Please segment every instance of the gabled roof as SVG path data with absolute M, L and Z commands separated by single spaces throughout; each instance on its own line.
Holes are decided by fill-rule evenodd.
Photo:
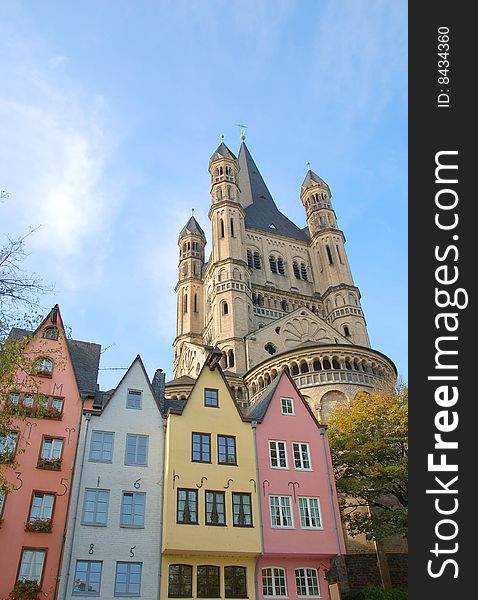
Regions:
M 184 236 L 188 234 L 195 234 L 205 239 L 205 235 L 204 232 L 197 221 L 194 216 L 191 216 L 181 231 L 179 235 L 178 240 L 179 240 Z
M 240 201 L 246 211 L 245 222 L 246 227 L 274 233 L 301 241 L 310 241 L 306 230 L 302 229 L 297 226 L 279 211 L 244 141 L 241 145 L 238 159 L 240 168 L 239 175 Z
M 95 393 L 97 390 L 97 384 L 99 365 L 101 350 L 101 345 L 94 343 L 76 340 L 66 339 L 75 376 L 80 393 Z M 12 328 L 8 337 L 19 340 L 23 338 L 29 338 L 34 335 L 35 331 L 18 328 Z M 37 330 L 44 324 L 42 323 Z

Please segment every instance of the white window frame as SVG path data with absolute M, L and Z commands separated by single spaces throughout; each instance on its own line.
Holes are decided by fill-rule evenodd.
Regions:
M 91 432 L 90 443 L 89 456 L 88 458 L 89 462 L 97 462 L 110 464 L 113 462 L 114 450 L 115 432 L 110 431 L 98 430 L 94 430 Z M 92 453 L 93 455 L 93 442 L 94 434 L 106 434 L 111 437 L 111 459 L 97 458 L 93 458 Z M 104 436 L 102 436 L 102 448 L 101 452 L 103 455 Z
M 292 398 L 286 397 L 282 397 L 280 398 L 281 404 L 281 411 L 282 415 L 289 416 L 295 416 L 294 406 L 294 402 Z M 284 405 L 283 401 L 287 401 L 290 402 L 290 407 L 292 412 L 284 411 Z
M 320 500 L 318 497 L 300 496 L 298 498 L 298 503 L 300 523 L 301 529 L 323 530 L 323 522 L 321 509 L 320 504 Z M 319 520 L 320 524 L 319 526 L 311 526 L 303 525 L 302 521 L 302 517 L 300 507 L 301 500 L 306 502 L 306 506 L 309 517 L 310 520 L 312 514 L 311 505 L 311 500 L 316 501 L 317 503 L 317 508 L 319 516 Z
M 40 454 L 40 458 L 45 459 L 52 459 L 56 460 L 62 458 L 63 444 L 63 438 L 59 438 L 51 436 L 45 436 L 42 441 L 41 451 Z M 49 453 L 45 452 L 45 442 L 51 440 L 51 444 L 50 448 Z M 60 443 L 59 453 L 58 451 L 58 442 Z M 58 457 L 54 455 L 58 453 Z
M 143 390 L 129 389 L 127 391 L 127 395 L 126 408 L 129 409 L 138 410 L 142 410 L 142 400 Z M 130 393 L 135 399 L 135 400 L 139 398 L 139 406 L 136 406 L 130 405 Z
M 108 523 L 109 502 L 110 496 L 110 489 L 89 488 L 85 488 L 85 491 L 83 501 L 83 507 L 81 520 L 81 524 L 83 525 L 99 527 L 106 527 Z M 105 522 L 97 522 L 96 519 L 98 513 L 97 509 L 98 503 L 98 496 L 100 492 L 105 493 L 107 498 L 106 505 Z M 88 492 L 95 492 L 95 496 L 94 501 L 95 506 L 93 514 L 95 521 L 91 521 L 87 520 L 85 516 L 86 510 L 86 505 Z
M 270 519 L 271 527 L 275 529 L 294 529 L 294 519 L 292 507 L 292 496 L 269 495 L 269 501 Z M 281 524 L 278 525 L 274 523 L 273 515 L 272 498 L 279 499 L 279 503 L 280 515 Z M 286 525 L 282 524 L 284 520 L 283 517 L 283 509 L 286 504 L 282 501 L 286 499 L 288 500 L 288 506 L 290 517 L 290 524 Z
M 121 500 L 120 521 L 120 527 L 124 528 L 141 529 L 145 529 L 146 509 L 146 493 L 142 492 L 123 491 Z M 134 523 L 128 524 L 123 521 L 125 515 L 124 512 L 124 501 L 126 496 L 131 496 L 132 498 L 131 507 L 132 511 L 131 515 L 131 519 Z M 143 501 L 142 508 L 143 506 L 142 520 L 142 524 L 138 525 L 134 524 L 135 510 L 135 505 L 138 506 L 137 498 L 142 497 Z
M 288 598 L 287 584 L 286 569 L 283 567 L 274 566 L 270 565 L 272 566 L 263 567 L 261 573 L 262 593 L 264 598 L 272 598 L 276 597 L 281 598 Z M 273 592 L 272 595 L 265 594 L 263 578 L 264 576 L 264 571 L 268 570 L 272 570 L 272 588 Z M 281 571 L 283 576 L 285 593 L 283 594 L 277 594 L 275 575 L 275 570 Z
M 302 471 L 312 471 L 311 455 L 310 451 L 310 447 L 308 442 L 292 442 L 292 452 L 294 464 L 294 469 Z M 299 445 L 300 463 L 303 464 L 303 460 L 301 446 L 305 446 L 307 450 L 307 456 L 309 465 L 308 467 L 300 466 L 299 467 L 296 465 L 295 450 L 294 445 Z
M 83 596 L 98 597 L 101 593 L 102 569 L 103 565 L 103 561 L 99 560 L 90 560 L 80 559 L 76 561 L 75 570 L 75 577 L 73 583 L 72 595 L 77 596 Z M 98 587 L 98 591 L 93 592 L 89 592 L 86 590 L 75 590 L 76 577 L 78 570 L 78 563 L 86 563 L 87 565 L 85 585 L 90 585 L 89 576 L 91 571 L 90 567 L 91 563 L 100 564 L 99 578 Z
M 296 593 L 299 598 L 321 598 L 320 584 L 319 571 L 316 567 L 297 567 L 294 571 L 296 587 Z M 307 571 L 314 571 L 317 579 L 317 584 L 318 594 L 309 594 L 309 584 L 307 576 Z M 299 588 L 297 584 L 297 571 L 301 570 L 305 570 L 305 580 L 306 584 L 307 594 L 299 594 Z
M 42 492 L 33 492 L 32 499 L 28 521 L 31 523 L 35 521 L 42 520 L 51 520 L 52 518 L 53 512 L 56 496 L 54 493 Z M 38 508 L 39 514 L 38 516 L 33 516 L 33 512 L 35 508 L 35 497 L 41 497 L 41 504 Z M 50 508 L 45 503 L 46 497 L 52 498 Z M 45 512 L 49 512 L 49 514 L 45 514 Z
M 130 466 L 148 466 L 149 456 L 149 435 L 128 433 L 126 435 L 124 464 Z M 144 463 L 137 463 L 138 455 L 138 442 L 140 438 L 146 438 L 146 459 Z M 136 438 L 135 447 L 135 462 L 128 462 L 128 440 L 131 438 Z
M 286 441 L 282 440 L 268 440 L 270 464 L 271 468 L 276 469 L 289 469 L 287 451 L 287 445 Z M 279 444 L 283 444 L 285 457 L 285 466 L 280 466 L 279 449 Z M 275 444 L 276 453 L 278 464 L 276 465 L 273 464 L 271 444 Z
M 19 572 L 17 581 L 23 581 L 27 580 L 34 581 L 41 583 L 44 567 L 46 554 L 46 550 L 42 549 L 24 548 L 22 552 L 21 557 Z M 37 562 L 35 559 L 37 554 L 41 556 L 41 564 L 40 573 L 39 577 L 34 577 L 32 580 L 32 568 Z M 24 560 L 27 554 L 31 553 L 31 558 L 28 563 L 24 564 Z M 27 575 L 24 571 L 28 571 Z

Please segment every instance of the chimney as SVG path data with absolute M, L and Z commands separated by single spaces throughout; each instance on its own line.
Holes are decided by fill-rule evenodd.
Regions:
M 152 383 L 152 387 L 160 406 L 161 413 L 164 414 L 165 404 L 165 372 L 161 369 L 157 369 L 153 377 Z

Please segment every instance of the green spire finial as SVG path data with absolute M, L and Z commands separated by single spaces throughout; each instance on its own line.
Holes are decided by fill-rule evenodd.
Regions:
M 310 167 L 310 163 L 308 160 L 307 163 L 306 163 L 308 171 L 312 170 L 311 169 Z
M 245 141 L 245 129 L 247 129 L 247 126 L 243 124 L 236 124 L 240 129 L 240 138 L 241 142 Z

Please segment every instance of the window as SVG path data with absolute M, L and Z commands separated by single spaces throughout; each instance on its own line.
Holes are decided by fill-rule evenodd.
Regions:
M 85 491 L 82 520 L 82 525 L 87 525 L 106 526 L 107 522 L 109 499 L 109 490 L 91 488 L 87 488 Z
M 290 398 L 281 398 L 281 408 L 282 414 L 287 415 L 294 415 L 294 411 L 293 400 Z
M 271 467 L 276 468 L 288 468 L 287 462 L 286 445 L 285 441 L 269 441 L 270 459 Z
M 218 447 L 218 464 L 226 464 L 235 465 L 237 464 L 236 451 L 236 440 L 234 436 L 217 435 Z
M 192 432 L 192 462 L 204 462 L 211 463 L 210 444 L 210 434 L 200 433 Z
M 339 249 L 339 247 L 340 246 L 336 245 L 337 254 L 339 259 L 340 264 L 344 264 L 343 263 Z
M 183 313 L 187 313 L 188 311 L 188 298 L 187 294 L 184 294 L 183 301 Z
M 179 488 L 177 492 L 177 523 L 186 524 L 198 524 L 198 491 L 193 489 L 185 489 Z
M 220 570 L 218 566 L 205 565 L 197 566 L 197 598 L 220 598 Z
M 293 526 L 291 507 L 291 496 L 270 496 L 271 527 L 285 527 L 292 528 Z
M 146 466 L 148 459 L 148 443 L 149 437 L 145 435 L 127 434 L 126 439 L 126 444 L 125 465 L 139 465 Z
M 142 391 L 134 390 L 128 390 L 127 399 L 127 408 L 134 409 L 141 409 L 142 407 Z
M 138 562 L 117 562 L 116 565 L 115 586 L 114 593 L 115 596 L 140 596 L 141 590 L 141 583 L 142 563 Z
M 33 397 L 29 396 L 30 395 L 25 395 L 22 402 L 23 406 L 28 407 L 32 407 L 34 403 Z
M 205 491 L 206 511 L 206 516 L 205 521 L 206 525 L 210 525 L 221 526 L 226 525 L 225 518 L 225 492 L 219 491 Z
M 251 250 L 247 250 L 247 259 L 248 267 L 252 269 L 254 267 L 252 254 Z
M 223 315 L 228 315 L 228 304 L 227 302 L 223 302 L 222 305 L 222 311 Z
M 284 568 L 270 567 L 262 569 L 262 578 L 263 594 L 265 597 L 270 596 L 287 596 L 286 579 Z
M 78 560 L 76 563 L 76 567 L 73 588 L 73 595 L 92 596 L 98 596 L 100 592 L 102 569 L 102 561 L 90 561 Z
M 193 303 L 193 309 L 195 313 L 198 313 L 198 297 L 197 293 L 194 294 Z M 196 273 L 196 266 L 194 263 L 193 267 L 193 271 L 195 275 Z
M 224 568 L 225 590 L 225 598 L 247 598 L 246 567 L 234 566 L 227 566 Z
M 9 400 L 10 404 L 14 405 L 18 405 L 19 403 L 20 398 L 20 394 L 16 393 L 11 393 L 9 397 Z
M 145 508 L 145 498 L 146 494 L 141 492 L 123 492 L 121 511 L 120 525 L 122 527 L 144 528 Z
M 327 256 L 329 265 L 332 265 L 333 263 L 333 261 L 330 249 L 328 245 L 326 247 Z
M 233 219 L 230 220 L 231 232 L 231 237 L 235 237 L 234 232 L 234 223 Z
M 320 512 L 319 499 L 314 497 L 299 497 L 298 499 L 301 524 L 301 528 L 310 528 L 317 529 L 322 528 L 322 525 Z
M 61 458 L 62 449 L 63 445 L 63 440 L 59 438 L 54 438 L 44 437 L 43 440 L 40 456 L 40 458 L 45 459 L 55 460 Z
M 47 327 L 43 330 L 42 337 L 43 338 L 45 339 L 58 340 L 59 335 L 59 331 L 57 327 L 51 326 Z
M 271 355 L 274 355 L 277 351 L 277 349 L 275 345 L 270 342 L 268 342 L 264 347 L 267 352 Z
M 55 494 L 50 494 L 39 492 L 35 492 L 33 495 L 29 518 L 29 523 L 33 523 L 39 521 L 51 520 L 55 498 Z
M 64 402 L 62 398 L 53 398 L 52 401 L 52 407 L 59 412 L 62 412 Z
M 258 252 L 254 252 L 253 259 L 253 265 L 256 270 L 260 270 L 261 268 L 261 261 L 260 256 Z
M 278 257 L 277 261 L 277 265 L 278 273 L 283 276 L 285 275 L 285 270 L 283 260 L 281 257 Z
M 239 493 L 233 492 L 232 495 L 233 517 L 233 526 L 240 527 L 252 527 L 252 520 L 251 494 L 247 493 Z
M 297 263 L 295 262 L 293 262 L 293 271 L 294 275 L 298 280 L 301 277 L 299 267 Z
M 40 358 L 35 361 L 34 365 L 34 369 L 37 375 L 50 376 L 52 375 L 53 363 L 50 359 L 46 358 Z
M 275 257 L 271 256 L 269 258 L 270 269 L 272 273 L 277 274 L 278 270 L 277 269 L 277 263 Z
M 223 238 L 224 238 L 225 234 L 224 227 L 224 223 L 222 219 L 220 221 L 220 237 Z
M 295 570 L 296 583 L 297 589 L 297 595 L 301 597 L 308 596 L 319 597 L 320 593 L 317 569 L 311 568 L 301 568 Z
M 177 598 L 192 597 L 192 566 L 183 564 L 171 564 L 169 567 L 168 590 L 168 596 Z
M 228 353 L 228 366 L 230 367 L 234 367 L 235 361 L 234 352 L 231 348 Z
M 217 389 L 213 389 L 205 388 L 204 393 L 204 404 L 205 406 L 214 407 L 218 407 L 218 391 Z
M 307 269 L 305 264 L 303 263 L 301 263 L 301 265 L 300 270 L 302 279 L 306 281 L 308 280 Z
M 91 439 L 89 460 L 95 462 L 106 462 L 111 463 L 112 461 L 113 452 L 114 432 L 97 431 L 93 431 Z
M 6 494 L 6 492 L 0 492 L 0 519 L 1 519 L 3 512 L 5 504 Z
M 2 462 L 7 462 L 12 461 L 15 454 L 18 438 L 18 432 L 11 432 L 6 435 L 0 437 L 0 454 Z
M 295 469 L 302 470 L 310 470 L 311 468 L 309 447 L 307 443 L 294 442 L 292 445 L 293 448 L 294 462 Z
M 22 554 L 18 578 L 18 581 L 24 581 L 26 580 L 40 582 L 42 577 L 43 568 L 46 550 L 24 549 Z
M 350 331 L 348 326 L 344 326 L 344 333 L 345 337 L 350 337 Z

